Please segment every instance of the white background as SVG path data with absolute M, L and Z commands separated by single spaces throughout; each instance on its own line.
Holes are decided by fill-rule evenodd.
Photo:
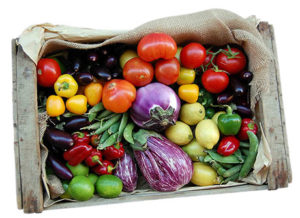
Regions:
M 299 64 L 300 38 L 299 23 L 300 19 L 299 8 L 296 4 L 297 1 L 273 1 L 251 0 L 245 1 L 219 0 L 203 1 L 199 0 L 165 1 L 156 1 L 152 0 L 144 1 L 87 1 L 65 1 L 61 0 L 41 1 L 22 0 L 24 1 L 8 1 L 2 2 L 0 9 L 1 65 L 0 71 L 1 75 L 0 94 L 1 109 L 0 168 L 0 213 L 12 216 L 25 216 L 21 210 L 17 210 L 15 187 L 15 172 L 13 146 L 12 106 L 11 53 L 11 39 L 18 36 L 29 25 L 47 22 L 55 24 L 61 24 L 102 29 L 130 29 L 150 20 L 167 16 L 189 13 L 212 8 L 221 8 L 233 11 L 244 17 L 255 15 L 259 18 L 274 25 L 276 37 L 280 68 L 289 144 L 293 173 L 293 182 L 288 188 L 275 191 L 262 191 L 194 197 L 149 201 L 71 209 L 45 211 L 37 216 L 50 217 L 142 217 L 215 217 L 287 217 L 293 214 L 299 214 L 299 169 L 299 110 L 299 83 L 300 79 Z

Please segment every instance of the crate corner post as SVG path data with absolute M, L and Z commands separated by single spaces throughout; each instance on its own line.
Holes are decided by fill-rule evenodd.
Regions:
M 17 39 L 12 40 L 13 64 L 13 107 L 14 117 L 14 145 L 16 169 L 17 203 L 18 209 L 23 209 L 25 213 L 38 213 L 43 211 L 43 190 L 41 180 L 41 164 L 39 138 L 38 110 L 37 105 L 37 92 L 36 69 L 35 65 L 29 57 L 24 52 L 21 46 L 17 44 Z

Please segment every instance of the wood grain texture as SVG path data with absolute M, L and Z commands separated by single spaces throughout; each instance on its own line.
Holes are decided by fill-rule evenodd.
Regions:
M 119 203 L 139 201 L 150 200 L 164 199 L 171 198 L 185 197 L 194 196 L 229 193 L 249 191 L 265 190 L 269 188 L 265 185 L 260 186 L 250 185 L 246 184 L 248 185 L 244 185 L 232 187 L 220 188 L 205 190 L 197 190 L 182 192 L 176 192 L 178 193 L 171 192 L 167 192 L 145 193 L 137 193 L 133 195 L 128 195 L 121 197 L 110 199 L 105 199 L 97 197 L 92 198 L 88 201 L 82 202 L 62 202 L 55 204 L 45 210 L 52 209 L 73 208 L 90 206 L 110 204 Z
M 17 127 L 18 147 L 16 155 L 19 156 L 19 169 L 22 194 L 22 205 L 25 213 L 40 212 L 43 210 L 43 191 L 41 181 L 41 163 L 39 139 L 38 113 L 37 108 L 37 86 L 35 65 L 34 64 L 23 51 L 21 47 L 18 47 L 16 64 L 17 68 L 16 77 L 16 97 L 17 105 L 16 109 L 17 123 Z
M 269 92 L 262 94 L 261 99 L 259 103 L 259 118 L 263 121 L 263 125 L 266 136 L 270 145 L 272 157 L 272 164 L 271 164 L 268 176 L 268 189 L 273 190 L 279 188 L 287 187 L 288 183 L 292 181 L 292 177 L 287 140 L 287 139 L 283 106 L 282 96 L 278 63 L 277 58 L 277 54 L 275 42 L 274 33 L 273 27 L 266 22 L 261 22 L 258 27 L 258 31 L 259 30 L 267 46 L 273 54 L 274 56 L 270 66 L 270 71 L 269 82 L 270 88 Z
M 17 100 L 17 46 L 16 41 L 14 38 L 12 41 L 12 66 L 13 94 L 13 118 L 14 138 L 14 142 L 15 162 L 15 169 L 16 185 L 17 205 L 18 209 L 22 209 L 23 208 L 22 201 L 22 194 L 21 187 L 22 181 L 21 183 L 20 166 L 20 155 L 19 151 L 18 134 L 17 108 L 18 107 Z

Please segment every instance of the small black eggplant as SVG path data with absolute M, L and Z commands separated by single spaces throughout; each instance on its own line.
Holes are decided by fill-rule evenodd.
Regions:
M 90 124 L 87 117 L 79 116 L 74 116 L 66 119 L 64 129 L 67 132 L 73 133 L 74 132 L 80 130 L 80 128 L 87 126 Z
M 52 127 L 48 127 L 45 132 L 43 137 L 43 141 L 44 143 L 47 147 L 51 147 L 51 146 L 55 147 L 61 151 L 64 151 L 70 148 L 74 145 L 74 141 L 72 138 L 71 134 L 70 134 L 66 132 Z
M 55 175 L 64 180 L 71 180 L 73 177 L 72 172 L 68 169 L 64 163 L 63 163 L 51 153 L 49 153 L 47 158 L 47 162 L 51 167 L 52 168 Z

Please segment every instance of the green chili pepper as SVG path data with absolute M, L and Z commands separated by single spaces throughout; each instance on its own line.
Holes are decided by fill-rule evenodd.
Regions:
M 239 131 L 241 126 L 241 122 L 242 120 L 239 114 L 232 114 L 232 110 L 230 106 L 226 106 L 227 108 L 227 113 L 225 114 L 221 114 L 218 118 L 218 127 L 222 134 L 225 135 L 236 135 Z
M 239 179 L 246 177 L 252 168 L 256 159 L 256 158 L 258 151 L 258 144 L 259 144 L 257 136 L 252 132 L 251 131 L 247 131 L 247 132 L 249 139 L 250 145 L 249 149 L 249 153 L 243 165 L 239 174 Z
M 196 100 L 206 108 L 210 106 L 214 103 L 214 99 L 213 95 L 204 89 L 200 89 L 199 92 L 198 100 Z

